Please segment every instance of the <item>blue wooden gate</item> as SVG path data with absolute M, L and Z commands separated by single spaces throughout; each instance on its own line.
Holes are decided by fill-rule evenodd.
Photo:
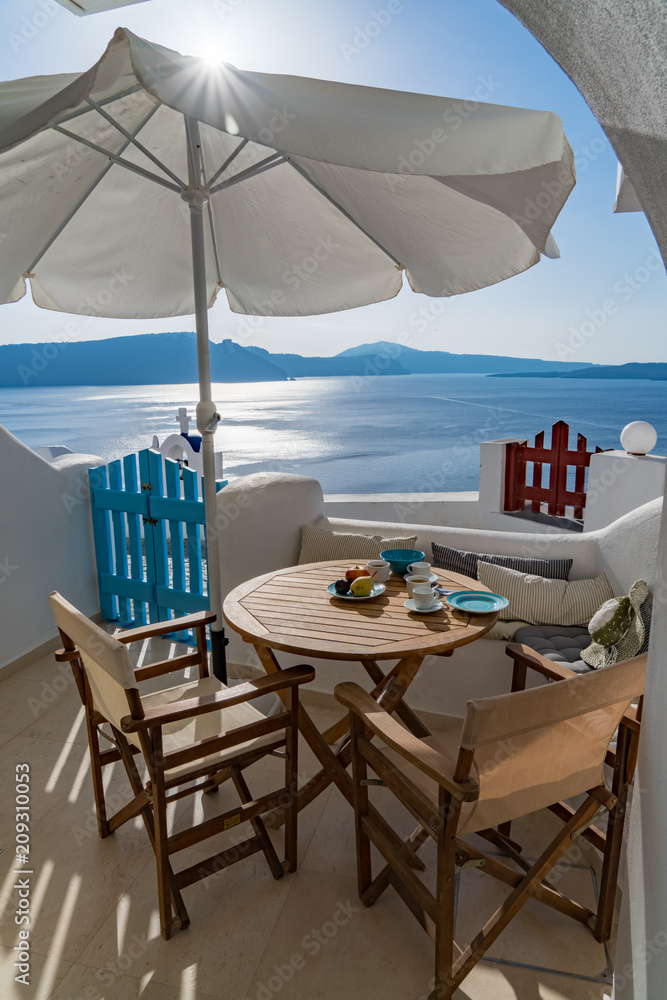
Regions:
M 101 611 L 104 619 L 132 627 L 180 616 L 209 608 L 204 568 L 205 511 L 197 472 L 149 448 L 88 471 Z M 192 633 L 178 633 L 180 641 L 192 641 Z M 226 481 L 217 481 L 217 490 L 226 485 Z

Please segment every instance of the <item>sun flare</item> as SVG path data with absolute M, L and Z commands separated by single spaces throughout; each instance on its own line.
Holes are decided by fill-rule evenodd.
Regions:
M 216 67 L 226 61 L 222 52 L 222 48 L 218 43 L 210 42 L 203 42 L 192 49 L 192 54 L 200 58 L 205 65 L 212 67 Z

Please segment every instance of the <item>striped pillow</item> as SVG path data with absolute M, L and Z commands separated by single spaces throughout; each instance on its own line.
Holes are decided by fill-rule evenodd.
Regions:
M 493 592 L 509 599 L 509 605 L 499 614 L 502 620 L 520 619 L 533 625 L 587 626 L 591 618 L 604 602 L 615 596 L 604 573 L 593 579 L 566 581 L 521 573 L 514 570 L 480 561 L 478 565 L 479 581 Z
M 567 580 L 573 559 L 549 559 L 504 555 L 496 555 L 463 551 L 434 542 L 432 543 L 433 565 L 451 572 L 459 573 L 474 579 L 478 579 L 478 560 L 502 566 L 533 575 L 555 579 Z
M 379 559 L 381 551 L 393 548 L 416 548 L 417 537 L 384 539 L 379 535 L 370 536 L 361 534 L 325 531 L 305 524 L 302 528 L 302 545 L 298 565 L 309 563 L 339 559 L 362 560 Z

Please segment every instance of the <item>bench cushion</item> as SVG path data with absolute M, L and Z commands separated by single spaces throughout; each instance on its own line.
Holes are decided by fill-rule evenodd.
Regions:
M 531 557 L 507 555 L 498 555 L 460 550 L 432 541 L 433 565 L 451 572 L 460 573 L 473 579 L 478 579 L 478 561 L 499 565 L 525 573 L 551 578 L 567 580 L 573 559 L 544 559 Z
M 321 529 L 305 524 L 302 528 L 302 544 L 299 560 L 299 565 L 316 562 L 340 559 L 355 561 L 378 560 L 382 551 L 394 548 L 416 549 L 417 535 L 403 538 L 384 538 L 380 535 L 369 536 L 356 533 L 344 533 Z
M 559 625 L 587 627 L 592 617 L 605 601 L 613 597 L 613 592 L 605 575 L 601 573 L 597 578 L 569 581 L 550 579 L 479 561 L 478 566 L 478 577 L 481 583 L 495 594 L 499 594 L 508 599 L 510 605 L 499 612 L 502 620 L 520 619 L 534 625 Z
M 591 669 L 581 658 L 581 651 L 590 645 L 591 639 L 588 629 L 577 626 L 541 626 L 529 625 L 517 630 L 514 638 L 515 642 L 525 644 L 551 661 L 566 664 L 569 668 L 578 673 L 588 673 Z

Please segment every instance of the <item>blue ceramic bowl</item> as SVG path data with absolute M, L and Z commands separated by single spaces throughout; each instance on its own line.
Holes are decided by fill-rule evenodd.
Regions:
M 390 564 L 391 571 L 397 574 L 404 575 L 407 571 L 409 565 L 415 562 L 419 562 L 425 560 L 425 553 L 418 550 L 404 549 L 403 548 L 381 551 L 381 558 Z

